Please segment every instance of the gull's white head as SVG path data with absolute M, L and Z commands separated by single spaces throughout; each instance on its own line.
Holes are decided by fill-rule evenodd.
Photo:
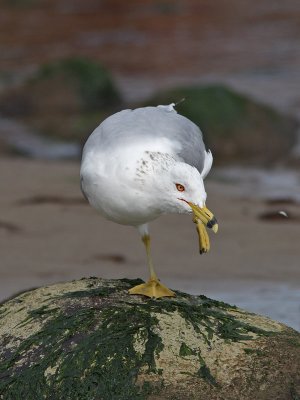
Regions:
M 168 213 L 191 213 L 192 211 L 190 204 L 193 204 L 200 208 L 204 208 L 207 196 L 204 186 L 203 180 L 198 170 L 195 168 L 183 162 L 174 162 L 168 167 L 159 172 L 159 179 L 155 180 L 154 187 L 163 212 Z
M 217 231 L 217 222 L 212 213 L 206 208 L 205 204 L 207 196 L 203 181 L 203 177 L 196 168 L 186 163 L 177 160 L 167 153 L 155 152 L 146 152 L 146 156 L 141 159 L 140 165 L 137 169 L 137 180 L 141 186 L 144 198 L 147 198 L 147 202 L 148 206 L 159 214 L 164 213 L 189 213 L 193 212 L 196 218 L 201 220 L 204 224 Z

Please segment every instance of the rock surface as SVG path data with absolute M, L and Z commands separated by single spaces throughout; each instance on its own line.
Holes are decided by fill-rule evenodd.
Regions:
M 106 280 L 91 278 L 39 288 L 20 294 L 1 305 L 0 312 L 0 398 L 5 400 L 68 399 L 76 400 L 95 399 L 109 400 L 134 399 L 236 399 L 243 400 L 250 399 L 298 399 L 300 395 L 300 334 L 290 328 L 272 320 L 202 296 L 194 296 L 179 292 L 175 298 L 157 300 L 128 295 L 127 290 L 141 281 L 126 280 Z

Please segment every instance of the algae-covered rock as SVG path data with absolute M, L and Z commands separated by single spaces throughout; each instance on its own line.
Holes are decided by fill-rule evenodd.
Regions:
M 298 399 L 300 395 L 300 334 L 290 328 L 269 319 L 202 296 L 194 296 L 178 292 L 176 297 L 156 300 L 128 294 L 127 290 L 138 282 L 130 280 L 106 280 L 90 278 L 45 287 L 26 292 L 2 304 L 0 311 L 0 398 L 5 400 L 70 399 L 74 400 L 181 399 L 248 399 Z
M 148 101 L 146 105 L 151 105 L 176 103 L 183 99 L 186 99 L 176 106 L 176 110 L 197 124 L 203 132 L 206 144 L 213 151 L 216 162 L 230 162 L 261 163 L 265 164 L 275 161 L 281 161 L 286 159 L 297 140 L 297 130 L 298 124 L 296 120 L 254 100 L 222 85 L 207 85 L 175 88 L 158 94 Z
M 59 139 L 79 140 L 85 138 L 99 123 L 104 117 L 113 112 L 121 103 L 119 92 L 116 87 L 109 72 L 100 63 L 84 58 L 69 58 L 55 62 L 42 65 L 30 79 L 28 79 L 19 86 L 7 89 L 0 96 L 0 106 L 2 115 L 15 118 L 42 134 Z

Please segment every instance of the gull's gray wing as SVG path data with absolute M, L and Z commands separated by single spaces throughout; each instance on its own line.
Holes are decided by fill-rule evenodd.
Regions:
M 113 115 L 101 123 L 91 135 L 84 146 L 83 157 L 90 151 L 94 151 L 105 152 L 113 150 L 117 146 L 124 146 L 139 142 L 142 143 L 155 138 L 165 138 L 169 140 L 171 144 L 170 152 L 179 159 L 197 168 L 202 174 L 205 164 L 205 159 L 207 155 L 201 132 L 197 125 L 175 111 L 172 105 L 168 106 L 148 107 L 132 110 L 124 110 Z

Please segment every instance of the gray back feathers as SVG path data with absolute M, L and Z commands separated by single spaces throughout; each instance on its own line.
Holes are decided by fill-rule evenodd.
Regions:
M 148 107 L 131 110 L 125 110 L 115 114 L 105 120 L 92 134 L 88 139 L 84 147 L 83 158 L 88 151 L 110 152 L 117 146 L 129 146 L 133 143 L 139 143 L 148 142 L 155 139 L 165 138 L 175 145 L 170 147 L 170 153 L 178 159 L 197 168 L 201 174 L 204 166 L 205 152 L 205 147 L 200 129 L 192 122 L 186 118 L 180 115 L 170 106 L 160 106 L 156 107 Z

